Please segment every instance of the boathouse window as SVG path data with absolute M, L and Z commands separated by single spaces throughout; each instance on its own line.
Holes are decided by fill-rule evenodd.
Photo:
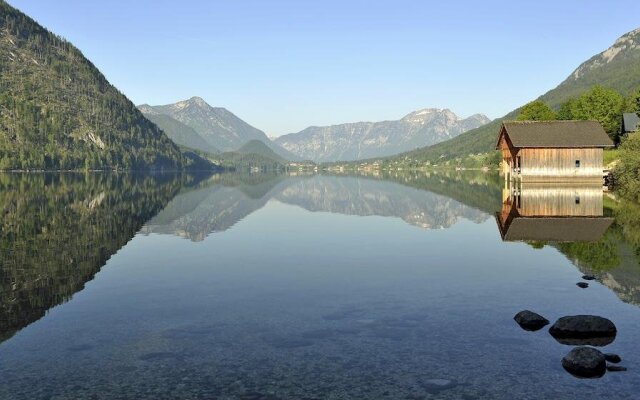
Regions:
M 575 160 L 575 166 L 576 168 L 580 168 L 580 160 Z

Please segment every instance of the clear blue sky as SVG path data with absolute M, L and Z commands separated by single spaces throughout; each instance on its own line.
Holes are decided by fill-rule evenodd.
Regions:
M 480 111 L 494 119 L 556 86 L 583 61 L 610 46 L 617 37 L 640 26 L 640 0 L 608 2 L 595 0 L 551 1 L 346 1 L 296 1 L 112 0 L 108 1 L 78 0 L 8 0 L 54 32 L 70 40 L 103 71 L 107 78 L 136 103 L 164 104 L 199 95 L 212 105 L 226 107 L 243 119 L 273 136 L 296 131 L 309 126 L 368 120 L 398 119 L 412 110 L 429 107 L 449 108 L 463 117 Z

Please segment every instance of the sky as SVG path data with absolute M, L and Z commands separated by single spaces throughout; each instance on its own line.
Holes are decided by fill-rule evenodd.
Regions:
M 8 0 L 12 4 L 55 33 L 73 42 L 105 75 L 109 81 L 137 104 L 169 104 L 198 95 L 212 105 L 224 107 L 271 136 L 299 131 L 310 125 L 329 125 L 347 122 L 393 120 L 422 108 L 449 108 L 462 118 L 479 112 L 495 119 L 548 91 L 565 79 L 579 64 L 610 46 L 619 36 L 640 26 L 640 0 L 495 1 L 301 1 L 112 0 L 108 1 L 67 0 Z

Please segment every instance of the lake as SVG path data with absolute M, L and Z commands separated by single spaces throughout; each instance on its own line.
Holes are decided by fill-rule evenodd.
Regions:
M 245 175 L 11 174 L 0 174 L 0 201 L 3 213 L 0 237 L 0 399 L 331 399 L 634 399 L 640 390 L 640 261 L 640 206 L 624 202 L 598 186 L 506 185 L 502 178 L 488 173 L 391 173 L 383 176 Z M 628 372 L 607 372 L 600 379 L 579 379 L 563 369 L 560 361 L 575 346 L 559 343 L 544 329 L 533 332 L 522 330 L 512 317 L 525 308 L 537 312 L 553 322 L 564 315 L 593 314 L 611 319 L 619 329 L 614 341 L 600 349 L 619 354 Z M 576 285 L 586 273 L 596 276 L 584 290 Z

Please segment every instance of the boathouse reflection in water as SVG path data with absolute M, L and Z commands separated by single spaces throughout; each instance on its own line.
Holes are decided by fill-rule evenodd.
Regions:
M 496 214 L 496 219 L 501 236 L 504 241 L 540 241 L 563 242 L 596 242 L 602 237 L 614 220 L 603 215 L 603 189 L 601 184 L 590 184 L 574 185 L 546 183 L 510 182 L 506 181 L 503 191 L 502 202 L 502 210 Z

